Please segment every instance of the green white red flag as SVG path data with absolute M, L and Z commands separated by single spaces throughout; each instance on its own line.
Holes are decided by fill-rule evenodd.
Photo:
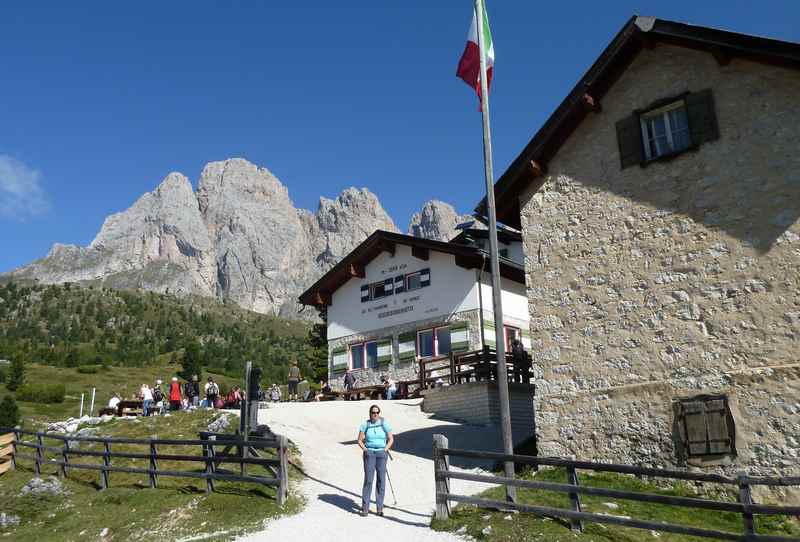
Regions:
M 474 13 L 468 36 L 468 42 L 458 65 L 457 76 L 466 82 L 470 87 L 474 88 L 480 100 L 481 96 L 480 67 L 480 54 L 477 30 L 476 14 Z M 493 74 L 494 56 L 494 50 L 485 3 L 481 2 L 482 12 L 482 22 L 481 27 L 483 34 L 483 40 L 486 54 L 487 92 L 490 86 Z

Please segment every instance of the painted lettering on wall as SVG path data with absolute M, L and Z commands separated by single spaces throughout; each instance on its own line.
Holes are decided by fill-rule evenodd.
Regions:
M 393 273 L 407 268 L 407 264 L 401 264 L 397 265 L 393 265 L 385 269 L 381 270 L 381 274 Z
M 414 305 L 407 305 L 407 306 L 397 309 L 386 311 L 378 314 L 377 316 L 379 319 L 404 313 L 414 311 Z

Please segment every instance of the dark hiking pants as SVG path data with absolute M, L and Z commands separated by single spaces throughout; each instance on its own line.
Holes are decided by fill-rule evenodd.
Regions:
M 362 491 L 362 510 L 368 510 L 372 492 L 373 480 L 377 472 L 376 487 L 376 504 L 378 512 L 383 509 L 386 480 L 386 475 L 387 453 L 382 449 L 372 450 L 368 449 L 363 455 L 364 469 L 364 481 Z

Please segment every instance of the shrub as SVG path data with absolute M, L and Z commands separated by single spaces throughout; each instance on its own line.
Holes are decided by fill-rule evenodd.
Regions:
M 80 366 L 77 368 L 77 372 L 83 374 L 96 374 L 98 371 L 98 366 L 94 365 L 83 365 L 85 366 Z
M 0 368 L 0 383 L 4 383 L 6 380 L 6 369 L 4 368 Z
M 65 396 L 65 386 L 62 384 L 27 384 L 18 388 L 16 394 L 16 398 L 21 401 L 49 404 L 54 403 L 63 403 Z
M 14 391 L 24 384 L 25 376 L 25 368 L 22 360 L 20 357 L 16 357 L 11 363 L 6 379 L 6 386 L 9 390 Z
M 0 427 L 14 427 L 18 425 L 20 420 L 19 409 L 13 397 L 7 394 L 0 402 Z

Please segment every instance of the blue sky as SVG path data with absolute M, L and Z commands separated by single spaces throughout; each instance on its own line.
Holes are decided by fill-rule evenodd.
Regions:
M 181 171 L 196 183 L 205 162 L 241 156 L 273 171 L 287 187 L 296 206 L 316 210 L 319 196 L 334 197 L 347 186 L 366 186 L 376 193 L 401 230 L 423 202 L 434 197 L 451 203 L 461 212 L 468 212 L 484 194 L 480 118 L 474 93 L 454 76 L 471 18 L 472 0 L 296 1 L 282 8 L 278 2 L 237 1 L 43 2 L 4 2 L 0 19 L 0 37 L 3 72 L 0 99 L 0 272 L 44 256 L 54 242 L 88 245 L 108 214 L 123 210 L 172 171 Z M 641 14 L 800 42 L 800 1 L 614 1 L 586 3 L 489 0 L 488 5 L 497 55 L 491 101 L 496 173 L 498 177 L 629 17 Z

